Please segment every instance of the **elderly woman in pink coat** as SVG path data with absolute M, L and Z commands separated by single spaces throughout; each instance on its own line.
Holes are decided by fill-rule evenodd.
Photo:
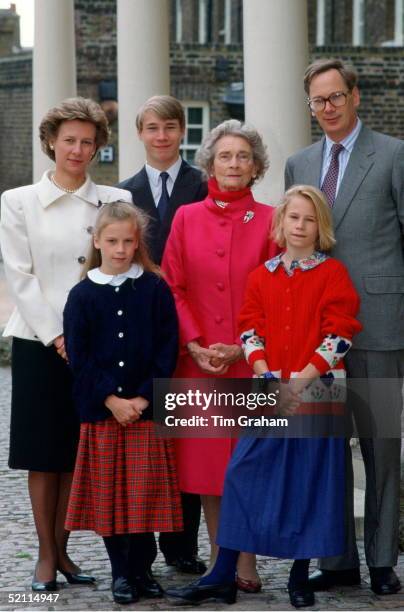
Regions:
M 265 146 L 256 130 L 236 120 L 228 120 L 215 127 L 205 139 L 197 155 L 197 162 L 208 178 L 208 195 L 205 200 L 179 208 L 174 219 L 166 247 L 162 266 L 174 294 L 179 318 L 182 349 L 176 373 L 178 378 L 221 377 L 238 378 L 251 377 L 252 373 L 242 356 L 236 321 L 240 310 L 248 274 L 266 260 L 276 254 L 277 248 L 269 239 L 273 208 L 255 201 L 250 187 L 264 175 L 269 165 Z M 213 560 L 216 552 L 215 539 L 226 467 L 236 442 L 233 438 L 222 439 L 180 439 L 176 441 L 177 458 L 180 487 L 183 492 L 200 494 L 210 538 Z M 249 591 L 258 591 L 261 586 L 255 567 L 255 558 L 251 555 L 241 555 L 238 567 L 239 587 Z

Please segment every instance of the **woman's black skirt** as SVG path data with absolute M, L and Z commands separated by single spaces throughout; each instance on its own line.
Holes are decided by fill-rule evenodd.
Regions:
M 79 419 L 72 402 L 72 376 L 67 364 L 57 353 L 53 346 L 46 347 L 40 342 L 16 338 L 13 338 L 12 351 L 12 393 L 9 468 L 48 472 L 73 472 L 79 434 Z

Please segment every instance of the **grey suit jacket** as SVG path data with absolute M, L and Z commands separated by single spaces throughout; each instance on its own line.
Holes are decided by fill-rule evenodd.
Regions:
M 371 130 L 363 126 L 356 141 L 333 207 L 334 226 L 337 242 L 333 255 L 346 265 L 361 298 L 361 307 L 359 318 L 365 328 L 355 337 L 354 348 L 369 350 L 396 350 L 404 348 L 404 244 L 403 236 L 404 220 L 404 142 Z M 287 189 L 294 184 L 308 184 L 319 187 L 324 143 L 324 139 L 300 151 L 288 159 L 285 171 L 285 184 Z

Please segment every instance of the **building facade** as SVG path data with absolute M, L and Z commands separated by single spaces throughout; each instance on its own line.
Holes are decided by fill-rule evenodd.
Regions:
M 229 117 L 244 118 L 243 65 L 243 0 L 170 0 L 170 71 L 171 93 L 182 101 L 186 109 L 188 123 L 183 145 L 183 155 L 191 162 L 204 135 L 212 126 Z M 311 59 L 322 57 L 339 57 L 353 64 L 359 72 L 362 98 L 360 114 L 368 126 L 400 138 L 404 137 L 404 106 L 401 102 L 404 85 L 404 63 L 403 30 L 404 0 L 308 0 L 309 35 Z M 21 48 L 19 40 L 19 19 L 12 4 L 10 10 L 0 10 L 0 153 L 0 190 L 32 182 L 32 51 Z M 118 180 L 118 133 L 119 107 L 117 103 L 116 0 L 75 0 L 75 25 L 78 93 L 101 102 L 111 118 L 111 148 L 102 153 L 102 161 L 93 167 L 92 175 L 96 181 L 112 184 Z M 312 130 L 313 140 L 318 137 L 317 127 L 313 122 Z M 262 74 L 262 79 L 270 79 L 271 75 Z

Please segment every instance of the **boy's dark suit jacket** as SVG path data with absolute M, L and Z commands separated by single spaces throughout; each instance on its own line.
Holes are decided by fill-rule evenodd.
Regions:
M 203 200 L 207 194 L 207 184 L 203 181 L 201 172 L 183 160 L 171 194 L 168 208 L 164 221 L 160 222 L 158 212 L 154 201 L 145 167 L 132 177 L 121 182 L 118 186 L 131 192 L 133 203 L 145 211 L 151 218 L 148 244 L 152 259 L 160 265 L 165 245 L 170 231 L 172 221 L 176 211 L 181 205 Z

